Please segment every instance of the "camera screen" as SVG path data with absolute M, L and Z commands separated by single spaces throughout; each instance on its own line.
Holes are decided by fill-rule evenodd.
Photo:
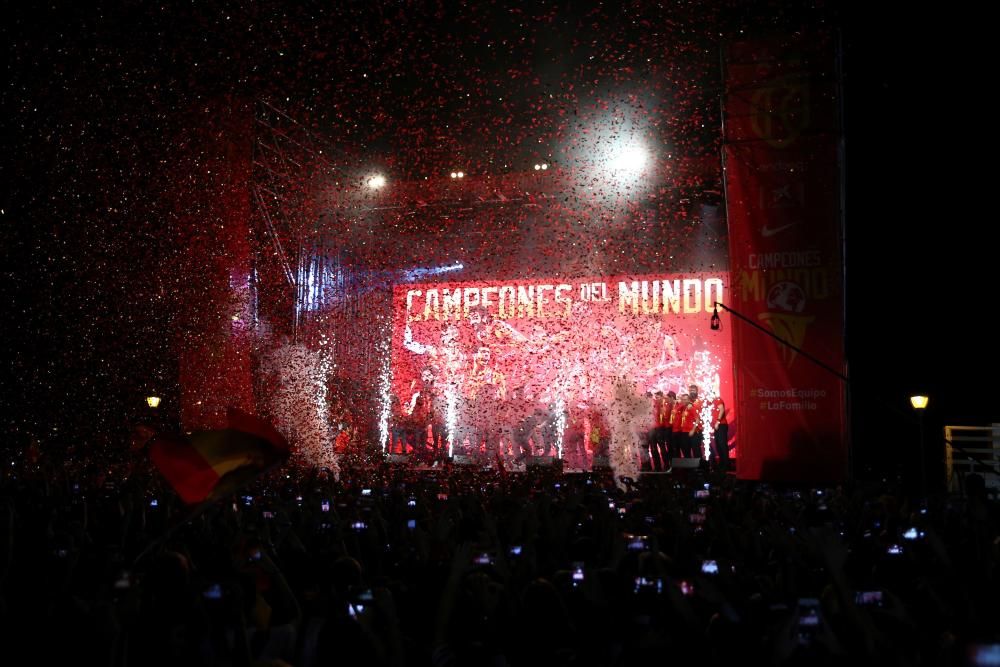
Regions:
M 863 606 L 882 606 L 882 591 L 864 591 L 856 593 L 856 604 Z
M 819 611 L 819 600 L 812 598 L 799 599 L 799 616 L 798 623 L 800 627 L 810 628 L 814 628 L 818 626 L 820 622 Z
M 658 593 L 662 593 L 663 587 L 663 579 L 649 579 L 640 576 L 635 578 L 634 592 L 638 593 L 644 590 L 651 591 L 655 590 Z M 687 582 L 681 582 L 683 591 L 683 585 L 687 585 Z
M 1000 643 L 995 643 L 991 644 L 980 644 L 969 646 L 969 663 L 975 667 L 984 667 L 1000 665 Z
M 646 536 L 640 535 L 626 535 L 626 543 L 628 551 L 642 551 L 646 549 L 647 545 Z

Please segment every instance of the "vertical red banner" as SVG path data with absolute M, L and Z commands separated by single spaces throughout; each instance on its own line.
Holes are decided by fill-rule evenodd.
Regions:
M 843 268 L 839 154 L 840 134 L 836 51 L 834 41 L 813 36 L 780 42 L 734 44 L 728 51 L 726 65 L 725 158 L 732 280 L 730 305 L 741 315 L 845 375 Z M 843 379 L 792 349 L 735 317 L 728 319 L 732 326 L 736 369 L 736 407 L 741 427 L 737 474 L 740 478 L 776 481 L 840 481 L 846 477 L 848 456 Z

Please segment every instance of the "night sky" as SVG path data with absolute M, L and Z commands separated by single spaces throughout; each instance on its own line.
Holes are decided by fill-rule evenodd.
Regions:
M 327 139 L 344 165 L 375 165 L 403 180 L 444 173 L 460 162 L 471 173 L 512 174 L 535 162 L 567 160 L 559 149 L 577 114 L 609 104 L 637 109 L 670 140 L 670 150 L 691 158 L 718 154 L 718 72 L 705 64 L 727 39 L 839 26 L 845 48 L 845 116 L 847 152 L 848 347 L 858 459 L 865 468 L 904 456 L 917 437 L 906 398 L 913 389 L 931 394 L 928 432 L 944 423 L 981 424 L 1000 420 L 993 316 L 996 254 L 985 184 L 992 103 L 975 18 L 877 10 L 846 14 L 834 3 L 731 2 L 633 3 L 629 8 L 591 2 L 514 3 L 274 3 L 22 3 L 7 9 L 2 29 L 8 53 L 3 93 L 2 299 L 4 312 L 3 428 L 12 443 L 29 435 L 56 442 L 122 437 L 138 413 L 148 385 L 175 383 L 178 256 L 184 252 L 171 195 L 197 162 L 185 143 L 203 127 L 212 109 L 270 99 Z M 683 198 L 683 186 L 674 183 L 665 196 Z

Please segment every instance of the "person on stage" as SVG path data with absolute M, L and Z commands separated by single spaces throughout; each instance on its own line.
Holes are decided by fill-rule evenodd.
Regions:
M 666 471 L 670 466 L 670 456 L 668 442 L 670 438 L 669 415 L 672 405 L 667 400 L 662 391 L 657 391 L 652 395 L 653 419 L 652 427 L 648 435 L 646 445 L 648 449 L 653 471 L 661 472 Z
M 506 398 L 506 376 L 492 366 L 492 352 L 488 346 L 481 346 L 474 355 L 473 364 L 466 381 L 466 403 L 467 411 L 465 423 L 471 433 L 470 444 L 473 454 L 479 453 L 481 444 L 484 448 L 487 461 L 492 463 L 499 446 L 499 437 L 500 427 L 498 423 L 501 407 Z
M 611 437 L 610 428 L 605 412 L 601 405 L 596 404 L 591 406 L 587 414 L 589 430 L 589 439 L 591 453 L 594 461 L 600 458 L 607 460 L 609 456 L 610 438 Z
M 585 449 L 586 419 L 589 408 L 588 404 L 582 399 L 569 406 L 567 423 L 563 439 L 563 460 L 567 468 L 585 469 L 589 467 Z
M 414 380 L 411 384 L 411 398 L 407 407 L 407 413 L 410 418 L 411 428 L 414 439 L 414 452 L 417 457 L 429 462 L 435 460 L 439 453 L 438 449 L 443 438 L 443 420 L 437 412 L 440 405 L 439 393 L 435 385 L 435 370 L 431 367 L 425 367 L 421 372 L 420 381 Z M 429 432 L 431 440 L 428 445 L 428 436 Z
M 681 423 L 685 406 L 683 398 L 687 395 L 683 394 L 677 395 L 671 406 L 668 425 L 671 431 L 671 452 L 672 456 L 679 458 L 683 455 L 683 448 L 686 443 L 684 443 L 681 431 Z
M 691 415 L 693 422 L 688 430 L 691 440 L 689 445 L 692 450 L 692 456 L 703 457 L 704 451 L 704 424 L 702 412 L 704 408 L 704 402 L 699 393 L 699 386 L 696 384 L 692 384 L 687 388 L 691 403 L 688 409 Z
M 517 387 L 511 393 L 511 398 L 509 402 L 509 417 L 511 425 L 511 440 L 514 446 L 514 455 L 517 462 L 523 461 L 531 455 L 532 438 L 535 437 L 536 429 L 545 419 L 546 414 L 533 400 L 526 395 L 524 387 Z
M 727 409 L 723 400 L 720 396 L 716 396 L 711 403 L 711 419 L 713 451 L 713 460 L 717 459 L 718 470 L 725 471 L 729 469 L 728 424 L 728 418 Z
M 394 392 L 390 397 L 390 440 L 388 450 L 389 454 L 399 453 L 400 454 L 406 454 L 410 418 L 405 411 L 398 396 Z
M 635 383 L 624 377 L 619 377 L 612 382 L 610 390 L 610 401 L 607 415 L 611 438 L 609 453 L 610 462 L 615 474 L 616 481 L 621 488 L 625 485 L 620 481 L 622 477 L 636 478 L 639 471 L 639 463 L 637 451 L 643 441 L 643 434 L 639 432 L 647 428 L 652 416 L 648 414 L 651 410 L 650 402 L 638 392 Z
M 672 438 L 679 454 L 686 458 L 692 458 L 694 454 L 692 443 L 692 438 L 695 428 L 696 415 L 691 408 L 691 400 L 689 394 L 682 393 L 679 397 L 678 405 L 674 419 L 674 430 Z

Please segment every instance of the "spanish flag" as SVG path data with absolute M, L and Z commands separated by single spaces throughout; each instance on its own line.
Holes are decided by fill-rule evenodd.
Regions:
M 195 432 L 187 438 L 176 436 L 157 435 L 149 441 L 149 450 L 152 461 L 186 504 L 193 504 L 214 500 L 232 494 L 237 489 L 274 465 L 287 459 L 290 452 L 288 443 L 270 424 L 231 407 L 227 412 L 228 429 Z

